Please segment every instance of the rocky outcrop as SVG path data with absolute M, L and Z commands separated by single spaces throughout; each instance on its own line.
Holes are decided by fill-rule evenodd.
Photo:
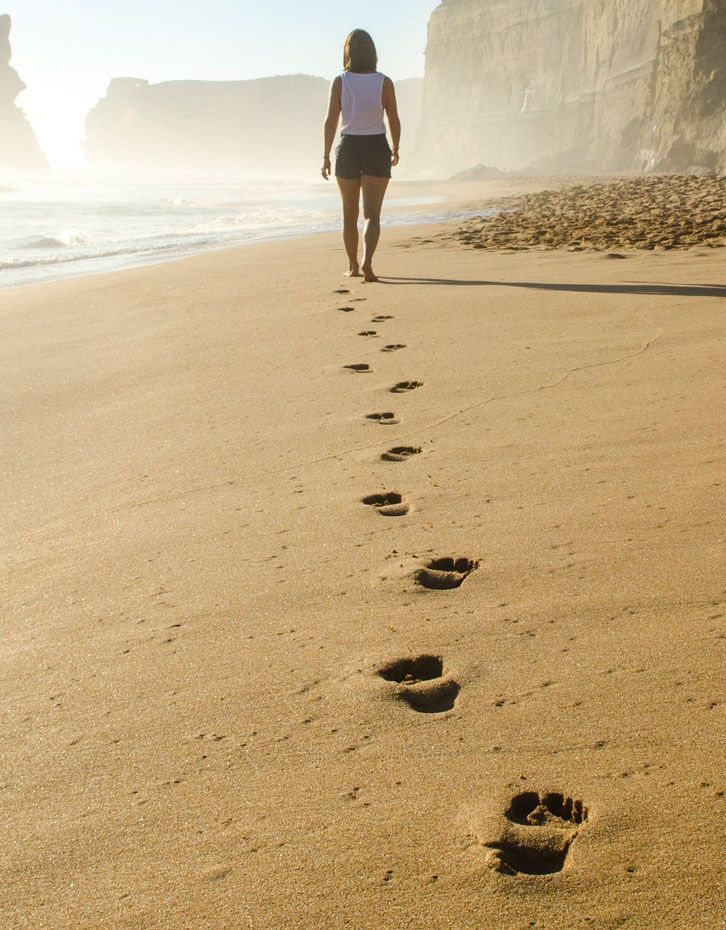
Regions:
M 25 86 L 15 69 L 10 66 L 11 52 L 9 37 L 11 26 L 10 16 L 3 14 L 0 18 L 0 171 L 5 172 L 35 173 L 48 171 L 49 166 L 39 147 L 32 129 L 22 111 L 16 106 L 15 101 Z
M 611 171 L 685 170 L 696 164 L 716 171 L 726 169 L 726 3 L 722 0 L 444 0 L 430 18 L 421 127 L 417 142 L 415 164 L 418 169 L 446 175 L 479 163 L 510 169 L 534 168 Z
M 87 117 L 84 150 L 89 163 L 101 167 L 244 174 L 248 176 L 317 175 L 322 154 L 322 128 L 330 83 L 322 78 L 303 75 L 290 75 L 235 82 L 174 81 L 154 85 L 136 78 L 113 79 L 105 96 Z M 418 122 L 421 82 L 403 81 L 399 90 L 402 110 Z

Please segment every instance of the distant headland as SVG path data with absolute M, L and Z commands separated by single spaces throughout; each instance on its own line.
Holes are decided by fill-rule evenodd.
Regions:
M 9 36 L 11 28 L 11 19 L 9 15 L 0 15 L 0 140 L 0 172 L 43 173 L 49 171 L 49 164 L 39 146 L 33 130 L 21 109 L 15 103 L 17 97 L 26 87 L 15 69 L 10 66 L 11 56 L 11 48 Z

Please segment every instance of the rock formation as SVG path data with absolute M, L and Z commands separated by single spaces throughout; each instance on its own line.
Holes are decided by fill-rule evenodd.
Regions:
M 112 80 L 106 95 L 87 117 L 84 150 L 89 163 L 102 167 L 240 174 L 251 176 L 284 176 L 317 175 L 322 158 L 322 128 L 330 83 L 322 78 L 303 75 L 290 75 L 235 82 L 174 81 L 154 85 L 132 77 Z M 421 90 L 421 81 L 403 81 L 400 91 L 402 110 L 411 112 L 417 124 Z M 410 132 L 411 144 L 416 133 Z
M 686 170 L 695 165 L 717 171 L 726 170 L 726 2 L 722 0 L 443 0 L 430 19 L 421 125 L 414 160 L 417 169 L 445 175 L 481 163 L 505 169 L 537 168 L 612 171 Z
M 47 171 L 49 166 L 39 147 L 32 129 L 22 111 L 16 106 L 15 101 L 17 97 L 25 87 L 17 72 L 10 66 L 11 52 L 9 37 L 11 22 L 10 15 L 0 15 L 0 172 L 38 173 Z

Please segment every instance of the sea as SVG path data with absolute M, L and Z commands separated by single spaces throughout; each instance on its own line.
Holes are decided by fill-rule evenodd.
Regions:
M 71 175 L 65 177 L 0 179 L 0 289 L 176 259 L 201 252 L 253 242 L 286 238 L 338 229 L 340 224 L 339 196 L 334 181 L 313 183 L 292 179 L 208 179 Z M 443 197 L 405 196 L 405 186 L 389 193 L 385 223 L 390 225 L 417 224 L 442 218 Z

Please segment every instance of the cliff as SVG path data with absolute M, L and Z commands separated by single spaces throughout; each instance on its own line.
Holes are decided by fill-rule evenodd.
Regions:
M 89 163 L 102 167 L 230 173 L 257 176 L 317 174 L 322 158 L 322 129 L 330 83 L 322 78 L 303 75 L 290 75 L 235 82 L 174 81 L 154 85 L 132 77 L 112 80 L 106 95 L 87 117 L 84 150 Z M 399 90 L 403 118 L 419 119 L 421 81 L 402 81 Z M 413 143 L 413 129 L 408 136 Z
M 23 113 L 15 104 L 15 100 L 26 87 L 17 72 L 10 66 L 11 52 L 9 37 L 11 26 L 10 15 L 0 15 L 0 171 L 7 172 L 36 173 L 49 171 L 49 166 L 39 147 L 32 129 Z
M 684 170 L 695 164 L 718 170 L 726 170 L 726 2 L 722 0 L 444 0 L 431 16 L 427 46 L 422 120 L 416 148 L 415 167 L 446 175 L 480 163 L 507 169 L 550 166 L 605 171 Z

